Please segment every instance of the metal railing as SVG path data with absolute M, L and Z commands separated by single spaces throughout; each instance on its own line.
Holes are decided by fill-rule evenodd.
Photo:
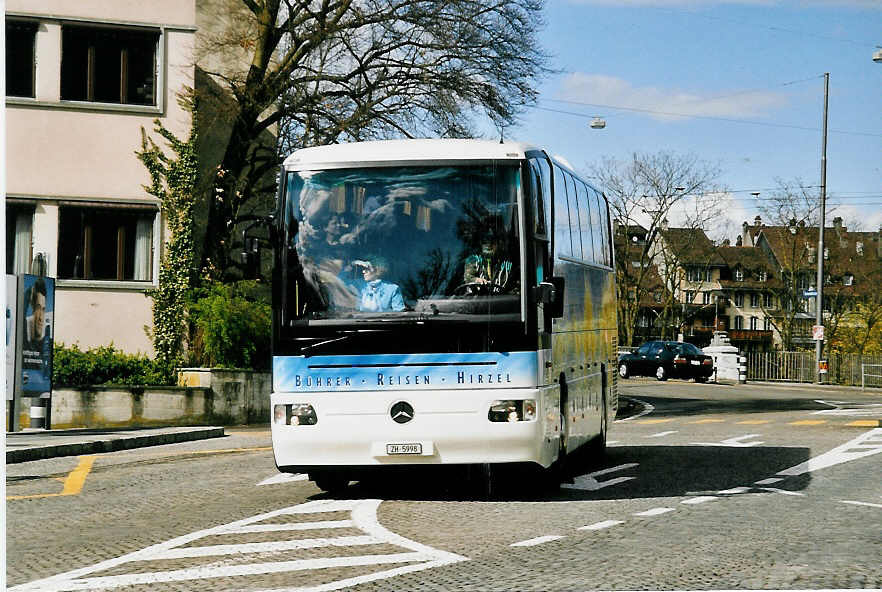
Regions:
M 866 380 L 869 377 L 871 381 L 877 383 L 868 386 L 882 386 L 882 364 L 861 364 L 861 386 L 863 391 L 867 387 Z M 877 374 L 867 373 L 867 368 L 878 368 L 878 370 L 873 370 L 873 372 L 880 372 Z M 871 380 L 874 378 L 879 379 L 875 381 Z
M 814 352 L 747 352 L 747 380 L 758 381 L 816 382 L 817 378 Z M 868 355 L 831 353 L 826 356 L 828 363 L 828 372 L 824 377 L 823 382 L 831 384 L 868 387 L 882 387 L 882 355 Z

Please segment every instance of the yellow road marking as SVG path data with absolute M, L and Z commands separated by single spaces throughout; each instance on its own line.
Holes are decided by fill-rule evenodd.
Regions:
M 800 420 L 802 421 L 789 422 L 788 425 L 808 426 L 813 425 L 819 425 L 827 423 L 826 420 Z
M 701 420 L 700 420 L 689 422 L 691 424 L 698 424 L 717 423 L 721 423 L 726 421 L 723 419 L 703 419 Z
M 745 420 L 747 421 L 743 421 L 737 422 L 737 424 L 742 425 L 757 425 L 766 424 L 771 422 L 771 420 Z
M 847 426 L 862 427 L 876 427 L 880 426 L 880 420 L 857 420 L 846 424 Z
M 641 420 L 636 422 L 636 423 L 643 424 L 658 424 L 673 421 L 673 419 L 649 419 L 645 420 Z
M 90 471 L 96 458 L 95 456 L 80 456 L 80 461 L 77 466 L 63 481 L 63 488 L 61 493 L 39 494 L 19 496 L 7 496 L 5 500 L 30 499 L 76 495 L 80 493 L 84 485 L 86 478 Z

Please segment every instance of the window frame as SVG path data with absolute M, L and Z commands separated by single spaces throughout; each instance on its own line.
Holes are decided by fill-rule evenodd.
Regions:
M 165 82 L 164 75 L 166 67 L 164 50 L 165 44 L 165 28 L 160 26 L 137 25 L 125 23 L 99 22 L 72 20 L 62 20 L 61 25 L 61 40 L 59 74 L 59 99 L 61 104 L 69 104 L 97 109 L 123 110 L 132 110 L 154 112 L 161 112 L 164 108 Z M 65 98 L 65 30 L 69 31 L 74 29 L 99 31 L 103 30 L 118 33 L 129 33 L 146 36 L 155 34 L 155 40 L 152 46 L 152 102 L 146 103 L 133 102 L 113 101 L 106 101 L 88 98 L 90 82 L 86 81 L 86 98 Z M 126 60 L 126 67 L 121 66 L 122 70 L 118 84 L 122 86 L 130 63 L 127 50 L 121 60 Z M 86 65 L 87 71 L 91 65 Z M 131 45 L 125 49 L 131 49 Z
M 141 289 L 158 286 L 161 221 L 161 213 L 157 203 L 149 202 L 101 202 L 69 200 L 58 201 L 58 241 L 57 250 L 62 250 L 62 211 L 78 209 L 88 212 L 127 212 L 135 215 L 140 214 L 145 218 L 150 217 L 150 236 L 147 269 L 149 279 L 140 280 L 132 278 L 114 279 L 108 278 L 65 277 L 62 273 L 60 254 L 56 252 L 56 273 L 58 285 L 74 287 L 95 287 L 124 289 L 131 288 Z M 118 272 L 121 265 L 126 264 L 117 260 L 116 264 Z M 133 247 L 132 258 L 137 257 Z M 119 255 L 119 243 L 115 257 Z M 85 262 L 84 267 L 83 275 L 85 275 Z M 79 240 L 85 240 L 84 236 Z
M 30 92 L 25 94 L 10 94 L 10 69 L 6 66 L 6 90 L 5 97 L 12 99 L 17 99 L 32 100 L 36 98 L 36 62 L 37 46 L 36 42 L 39 25 L 38 21 L 7 16 L 5 25 L 6 29 L 5 34 L 5 45 L 4 49 L 7 63 L 15 54 L 11 56 L 8 47 L 10 37 L 9 32 L 10 28 L 14 30 L 17 29 L 30 35 L 30 77 L 29 86 Z

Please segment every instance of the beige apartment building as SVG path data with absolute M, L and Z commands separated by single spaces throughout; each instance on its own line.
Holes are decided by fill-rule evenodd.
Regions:
M 177 94 L 194 85 L 195 0 L 152 0 L 148 2 L 91 0 L 6 0 L 7 238 L 7 273 L 30 273 L 34 260 L 43 259 L 48 275 L 56 278 L 55 341 L 89 347 L 111 343 L 126 351 L 152 353 L 152 344 L 144 327 L 152 327 L 151 301 L 144 291 L 157 286 L 158 265 L 164 242 L 164 228 L 159 201 L 144 191 L 150 175 L 134 154 L 141 146 L 141 128 L 151 132 L 156 118 L 179 137 L 185 137 L 191 125 L 191 114 L 178 105 Z

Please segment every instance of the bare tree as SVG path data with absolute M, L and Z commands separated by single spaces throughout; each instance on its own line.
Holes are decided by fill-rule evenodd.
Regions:
M 798 179 L 790 181 L 777 180 L 779 188 L 762 201 L 757 201 L 757 208 L 770 225 L 762 228 L 762 245 L 774 258 L 781 281 L 771 291 L 780 307 L 776 310 L 763 310 L 781 337 L 782 347 L 785 351 L 794 349 L 794 337 L 806 332 L 812 322 L 803 293 L 816 283 L 817 246 L 818 240 L 819 200 L 816 187 L 808 186 Z
M 645 299 L 654 275 L 653 260 L 657 253 L 656 245 L 661 236 L 660 232 L 676 208 L 692 200 L 697 205 L 683 210 L 685 227 L 703 228 L 715 214 L 713 203 L 715 193 L 720 189 L 715 185 L 721 171 L 717 166 L 702 161 L 693 155 L 679 155 L 664 151 L 654 154 L 634 153 L 628 162 L 605 158 L 592 168 L 592 174 L 607 195 L 616 223 L 623 229 L 639 229 L 644 238 L 633 241 L 624 233 L 629 246 L 618 245 L 616 266 L 619 316 L 620 342 L 624 345 L 633 345 L 641 304 Z M 705 203 L 703 207 L 698 205 L 699 200 Z
M 537 77 L 545 73 L 547 58 L 538 48 L 536 34 L 542 23 L 543 0 L 241 0 L 240 19 L 207 42 L 204 51 L 227 51 L 248 61 L 242 71 L 220 68 L 205 73 L 229 91 L 235 100 L 229 107 L 232 125 L 208 204 L 207 225 L 202 253 L 202 267 L 219 269 L 221 276 L 231 268 L 228 243 L 237 219 L 248 212 L 256 197 L 271 195 L 275 184 L 274 174 L 281 155 L 300 147 L 350 140 L 427 136 L 465 137 L 473 134 L 474 118 L 487 115 L 501 127 L 515 122 L 522 108 L 535 100 Z M 266 141 L 266 132 L 275 127 L 280 133 L 279 147 Z

